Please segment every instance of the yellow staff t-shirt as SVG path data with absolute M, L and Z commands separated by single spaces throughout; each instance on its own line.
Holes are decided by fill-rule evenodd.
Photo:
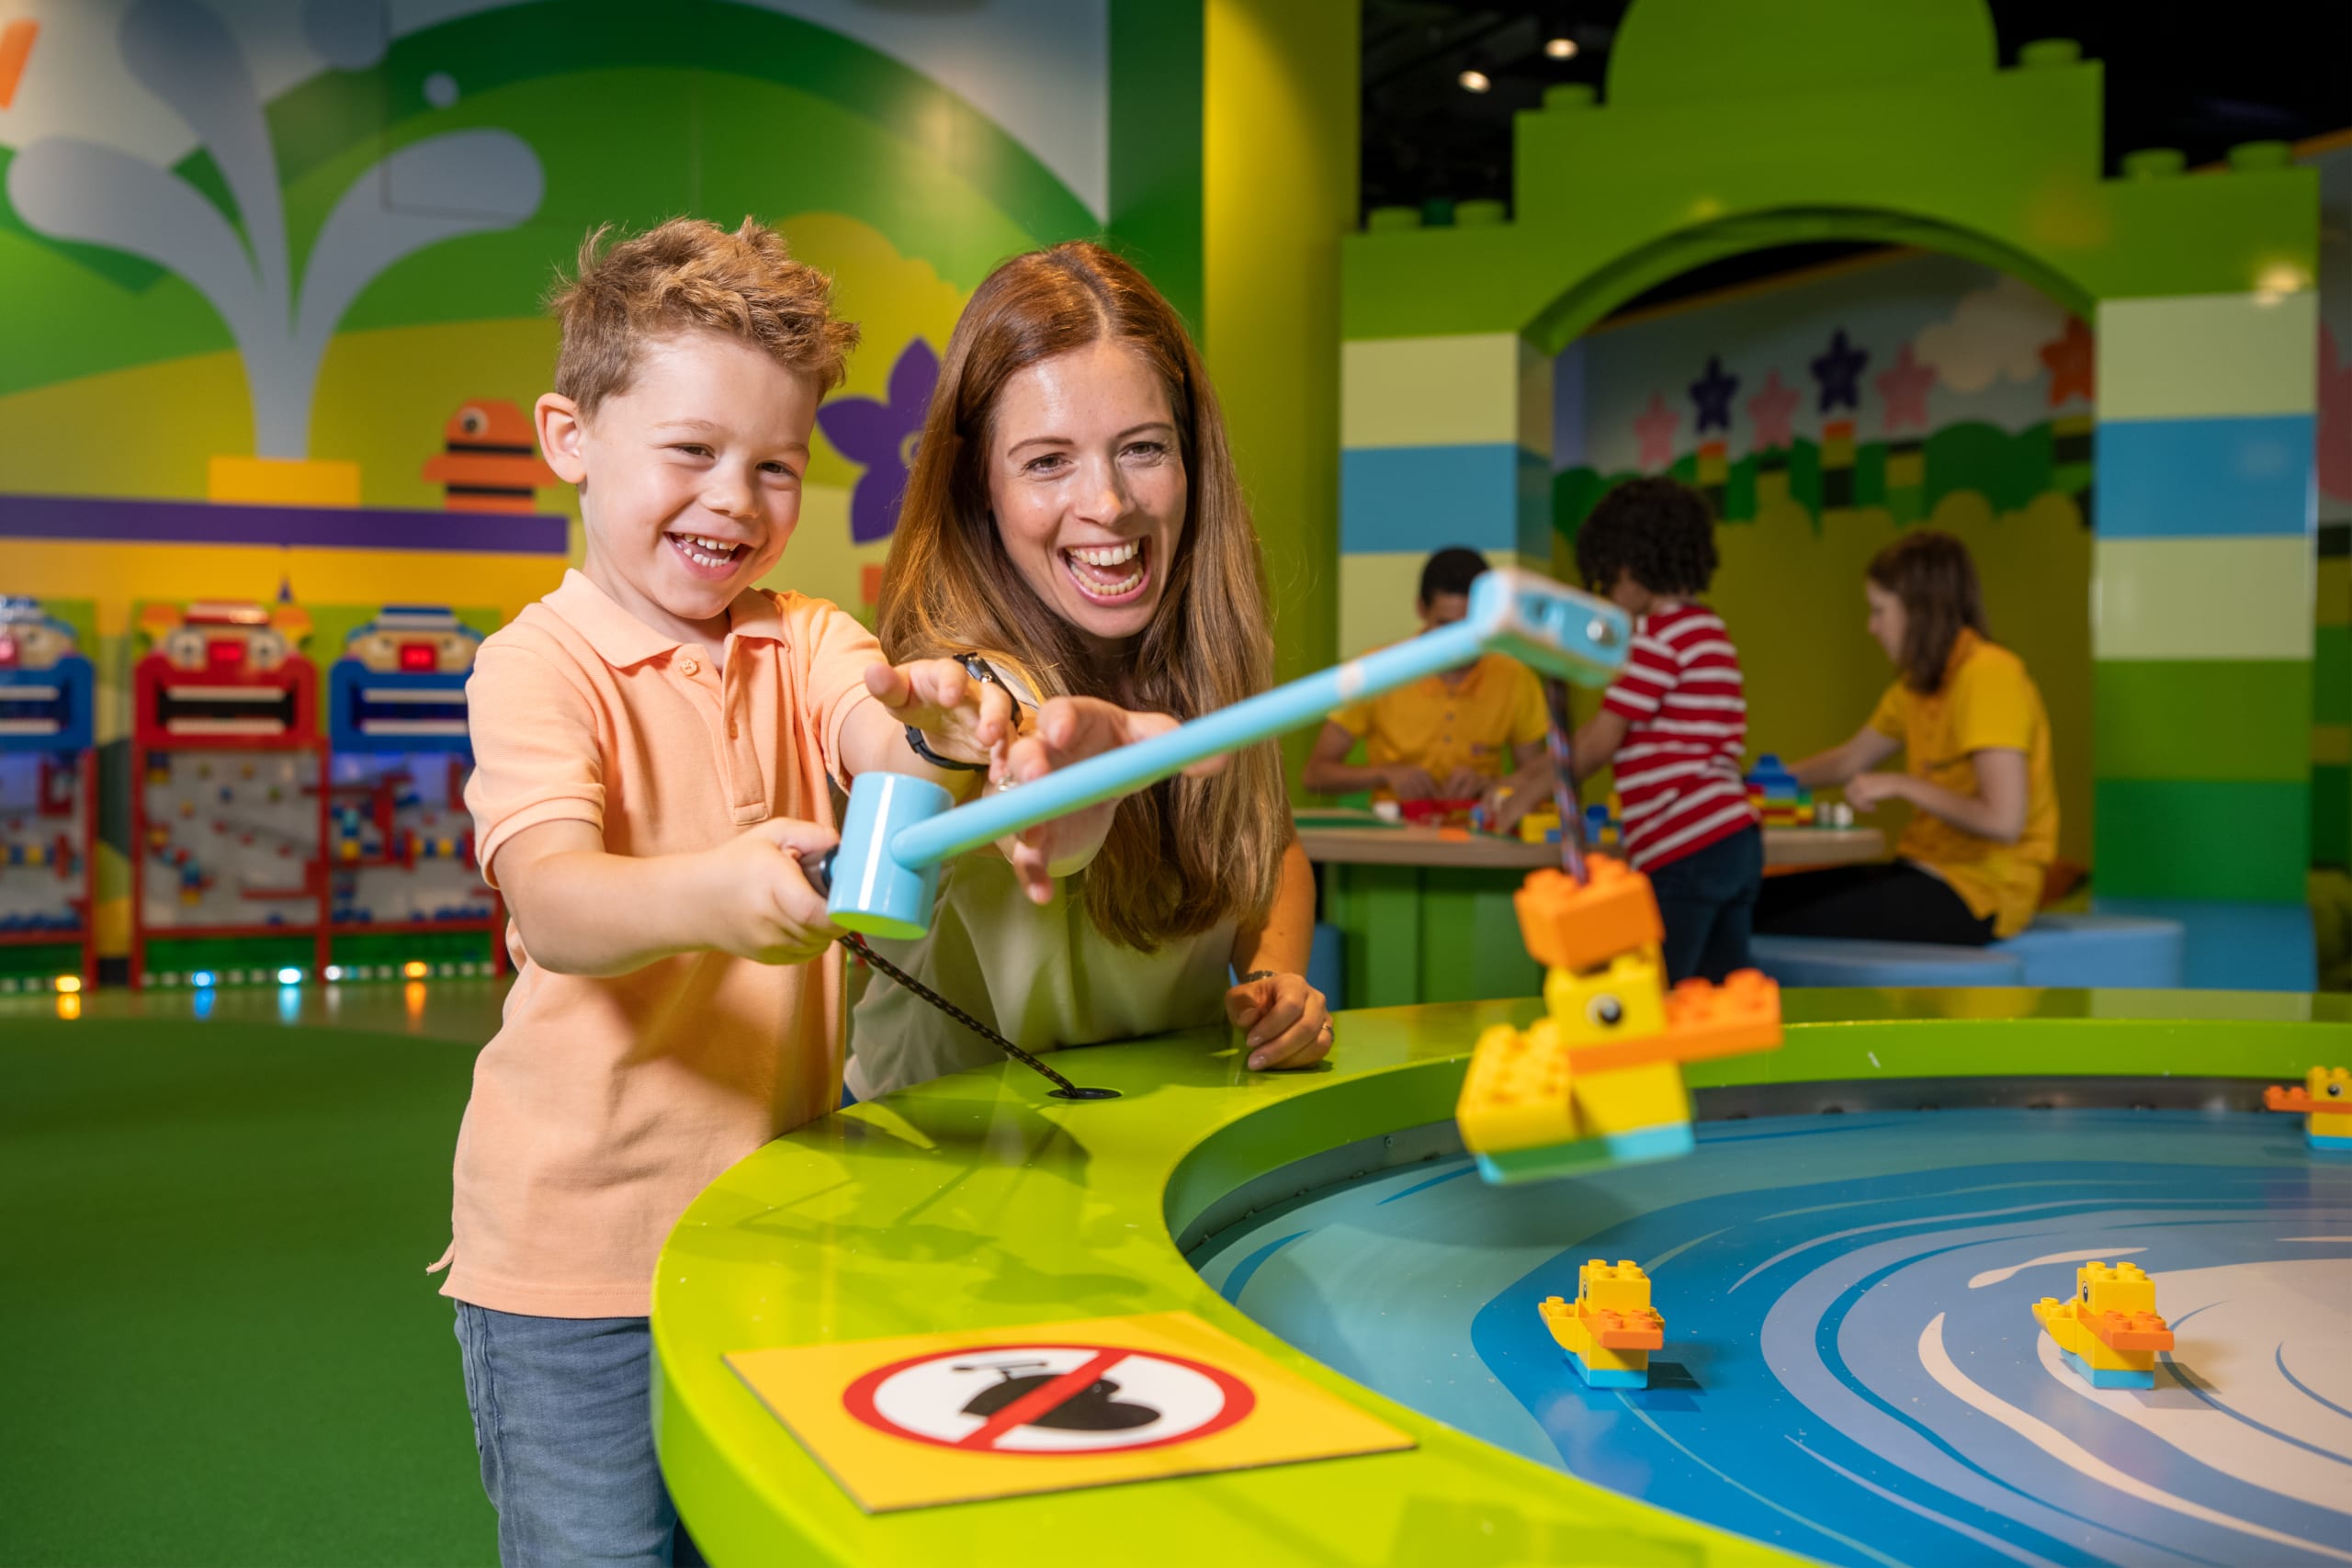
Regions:
M 1482 655 L 1458 682 L 1434 673 L 1374 700 L 1347 706 L 1332 716 L 1334 723 L 1365 741 L 1368 766 L 1419 765 L 1442 785 L 1451 773 L 1464 767 L 1496 779 L 1512 771 L 1511 749 L 1541 743 L 1549 730 L 1540 682 L 1532 669 L 1502 654 Z
M 1896 846 L 1899 856 L 1922 863 L 1944 878 L 1978 917 L 1993 916 L 1996 938 L 2011 937 L 2027 927 L 2041 901 L 2046 868 L 2055 855 L 2059 816 L 2051 756 L 2050 724 L 2040 694 L 2018 655 L 1963 628 L 1952 646 L 1941 687 L 1933 694 L 1920 694 L 1900 680 L 1889 688 L 1870 720 L 1871 728 L 1905 745 L 1907 773 L 1965 796 L 1979 792 L 1973 753 L 1988 749 L 2014 749 L 2027 757 L 2029 795 L 2025 826 L 2017 842 L 2007 845 L 1966 831 L 1919 809 Z

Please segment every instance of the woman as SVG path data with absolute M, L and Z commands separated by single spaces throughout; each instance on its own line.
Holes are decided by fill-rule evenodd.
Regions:
M 2048 719 L 2039 693 L 2018 655 L 1990 641 L 1977 576 L 1964 545 L 1948 534 L 1922 529 L 1879 552 L 1865 572 L 1870 631 L 1900 671 L 1866 725 L 1844 744 L 1794 764 L 1797 781 L 1815 790 L 1840 784 L 1857 812 L 1902 799 L 1917 808 L 1892 863 L 1767 878 L 1755 918 L 1759 932 L 1979 945 L 2022 931 L 2039 905 L 2059 829 Z M 1905 752 L 1905 773 L 1871 772 L 1899 749 Z
M 1076 242 L 1010 260 L 982 283 L 954 330 L 921 439 L 879 596 L 877 631 L 886 649 L 980 656 L 1023 699 L 1023 739 L 1060 750 L 1089 725 L 1121 734 L 1140 710 L 1193 718 L 1269 686 L 1273 655 L 1261 562 L 1213 390 L 1179 317 L 1136 270 L 1098 245 Z M 1303 980 L 1314 922 L 1312 874 L 1292 828 L 1275 747 L 1266 742 L 1235 755 L 1216 773 L 1171 779 L 1096 811 L 1097 847 L 1036 874 L 987 853 L 963 857 L 944 875 L 932 932 L 913 943 L 876 943 L 885 955 L 1025 1048 L 1080 1044 L 1227 1022 L 1244 1032 L 1250 1067 L 1306 1066 L 1329 1051 L 1333 1034 L 1324 998 Z M 861 1098 L 999 1058 L 991 1044 L 900 987 L 876 976 L 854 1014 L 850 1089 Z

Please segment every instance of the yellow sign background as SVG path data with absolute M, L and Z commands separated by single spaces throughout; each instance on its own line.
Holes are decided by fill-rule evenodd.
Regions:
M 863 1509 L 868 1513 L 1409 1449 L 1414 1438 L 1299 1376 L 1190 1312 L 1169 1312 L 741 1351 L 727 1355 L 727 1363 Z M 903 1361 L 962 1354 L 995 1346 L 1107 1346 L 1201 1362 L 1239 1380 L 1254 1394 L 1255 1405 L 1238 1423 L 1201 1437 L 1125 1451 L 1037 1453 L 966 1450 L 885 1432 L 852 1416 L 843 1395 L 862 1376 Z

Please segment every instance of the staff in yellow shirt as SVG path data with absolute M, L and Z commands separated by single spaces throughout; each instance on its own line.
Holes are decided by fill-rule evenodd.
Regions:
M 1901 671 L 1864 727 L 1845 744 L 1794 763 L 1792 773 L 1810 789 L 1843 784 L 1848 802 L 1860 812 L 1898 798 L 1918 808 L 1897 846 L 1897 861 L 1768 878 L 1756 910 L 1758 932 L 1978 945 L 2017 934 L 2032 919 L 2056 846 L 2059 817 L 2051 758 L 2050 725 L 2041 696 L 2018 656 L 1989 640 L 1978 577 L 1964 545 L 1947 534 L 1921 529 L 1879 552 L 1866 570 L 1869 629 Z M 1871 772 L 1899 750 L 1906 753 L 1905 773 Z
M 1335 794 L 1368 789 L 1401 800 L 1477 800 L 1504 782 L 1514 785 L 1543 759 L 1548 723 L 1541 686 L 1532 671 L 1506 656 L 1489 653 L 1464 666 L 1432 675 L 1372 701 L 1343 708 L 1327 722 L 1302 774 L 1306 788 Z M 1489 567 L 1478 551 L 1453 546 L 1432 554 L 1423 569 L 1415 609 L 1426 631 L 1456 622 L 1466 615 L 1470 583 Z M 1354 765 L 1345 760 L 1359 739 L 1366 745 L 1366 763 Z

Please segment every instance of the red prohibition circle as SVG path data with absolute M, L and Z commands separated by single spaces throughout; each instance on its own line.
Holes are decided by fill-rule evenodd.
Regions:
M 1217 1367 L 1164 1351 L 1118 1346 L 1064 1343 L 1043 1344 L 1035 1341 L 991 1344 L 909 1357 L 862 1375 L 843 1393 L 843 1404 L 848 1413 L 860 1422 L 888 1436 L 956 1451 L 983 1452 L 1000 1457 L 1057 1459 L 1132 1453 L 1201 1439 L 1234 1427 L 1254 1409 L 1255 1394 L 1245 1382 Z M 889 1378 L 909 1368 L 939 1360 L 1013 1351 L 1040 1349 L 1083 1350 L 1094 1356 L 1110 1351 L 1162 1361 L 1197 1372 L 1216 1384 L 1226 1400 L 1217 1415 L 1199 1427 L 1173 1436 L 1128 1444 L 1072 1450 L 968 1450 L 958 1441 L 910 1431 L 880 1413 L 875 1400 L 878 1390 Z

